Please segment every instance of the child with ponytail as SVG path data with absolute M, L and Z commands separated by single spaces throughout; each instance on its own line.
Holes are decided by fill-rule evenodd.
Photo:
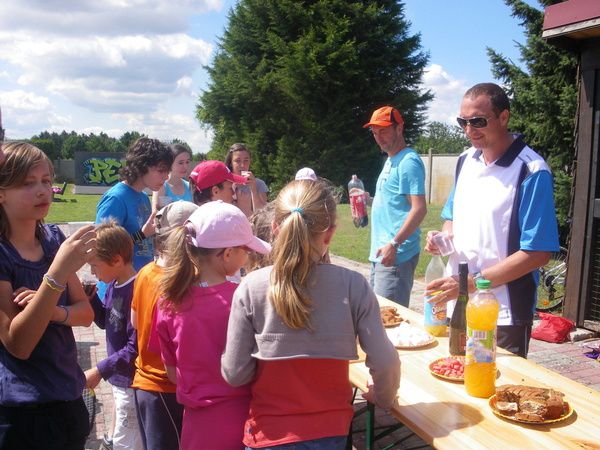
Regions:
M 166 246 L 167 252 L 161 289 L 164 297 L 160 302 L 156 324 L 161 353 L 169 379 L 177 385 L 177 401 L 185 406 L 180 449 L 186 450 L 242 450 L 242 428 L 248 413 L 249 386 L 231 387 L 221 376 L 220 359 L 225 347 L 226 334 L 231 302 L 237 284 L 227 281 L 227 276 L 233 276 L 247 261 L 249 252 L 269 253 L 270 245 L 254 236 L 249 221 L 238 207 L 216 200 L 200 206 L 181 227 L 171 232 Z
M 273 266 L 257 270 L 247 275 L 235 293 L 228 327 L 226 348 L 222 358 L 222 375 L 231 385 L 237 386 L 252 382 L 249 416 L 244 427 L 244 443 L 248 449 L 269 448 L 303 442 L 304 448 L 325 449 L 344 449 L 353 412 L 351 404 L 352 393 L 348 377 L 349 361 L 357 358 L 356 337 L 367 356 L 366 362 L 374 382 L 374 392 L 369 393 L 374 402 L 385 409 L 393 404 L 399 384 L 400 365 L 397 352 L 387 338 L 381 322 L 377 299 L 364 277 L 353 271 L 321 261 L 336 230 L 336 202 L 330 185 L 321 179 L 313 182 L 293 181 L 283 188 L 275 201 L 274 223 Z

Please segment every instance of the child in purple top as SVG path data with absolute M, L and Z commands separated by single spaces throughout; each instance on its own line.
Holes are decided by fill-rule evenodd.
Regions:
M 50 443 L 56 448 L 82 450 L 89 432 L 88 413 L 81 396 L 85 380 L 77 361 L 77 352 L 71 326 L 89 326 L 94 315 L 75 272 L 95 253 L 95 233 L 92 226 L 83 227 L 66 239 L 56 226 L 42 225 L 52 203 L 53 166 L 45 154 L 31 144 L 12 142 L 3 146 L 5 158 L 0 164 L 0 449 L 32 449 L 49 448 Z
M 166 260 L 165 273 L 161 287 L 166 297 L 159 302 L 156 327 L 162 356 L 169 379 L 177 384 L 177 400 L 184 405 L 184 413 L 181 443 L 181 450 L 242 450 L 243 421 L 247 418 L 250 391 L 248 386 L 232 387 L 222 378 L 220 359 L 225 347 L 227 326 L 232 298 L 236 285 L 225 278 L 234 274 L 247 262 L 249 250 L 268 254 L 270 245 L 254 236 L 249 222 L 241 210 L 234 206 L 220 201 L 203 204 L 192 214 L 183 226 L 171 233 L 166 246 L 169 250 Z
M 96 294 L 92 297 L 91 303 L 95 313 L 94 321 L 101 328 L 106 330 L 106 336 L 108 357 L 98 363 L 96 367 L 90 369 L 85 372 L 87 387 L 95 388 L 102 378 L 112 385 L 115 408 L 115 419 L 113 423 L 112 441 L 114 449 L 141 449 L 142 445 L 137 425 L 137 417 L 131 385 L 135 369 L 134 364 L 137 353 L 137 334 L 131 322 L 131 303 L 136 272 L 132 264 L 133 242 L 128 232 L 114 221 L 101 223 L 96 229 L 97 239 L 97 255 L 89 262 L 91 270 L 99 280 L 107 283 L 104 305 Z

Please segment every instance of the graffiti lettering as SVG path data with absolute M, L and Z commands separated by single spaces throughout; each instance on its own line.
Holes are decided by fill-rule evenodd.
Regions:
M 104 158 L 93 157 L 84 161 L 83 165 L 85 169 L 84 178 L 87 184 L 94 185 L 110 185 L 118 181 L 118 172 L 124 163 L 124 162 L 118 159 L 108 157 Z

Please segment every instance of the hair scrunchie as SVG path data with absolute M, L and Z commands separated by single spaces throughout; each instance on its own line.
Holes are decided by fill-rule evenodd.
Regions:
M 299 207 L 295 207 L 290 210 L 290 213 L 299 213 L 302 217 L 304 212 L 303 208 Z

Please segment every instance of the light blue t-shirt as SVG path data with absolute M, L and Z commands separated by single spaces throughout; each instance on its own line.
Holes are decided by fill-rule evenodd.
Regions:
M 125 228 L 127 232 L 131 235 L 139 231 L 149 218 L 151 213 L 151 203 L 148 195 L 144 192 L 139 192 L 122 182 L 119 182 L 107 191 L 102 196 L 97 206 L 97 212 L 95 222 L 97 224 L 110 218 L 114 219 L 118 224 Z M 154 255 L 153 238 L 145 238 L 141 243 L 134 243 L 133 265 L 137 271 L 153 260 Z M 102 300 L 106 287 L 103 283 L 98 283 L 98 295 Z
M 181 195 L 176 195 L 171 189 L 167 182 L 164 183 L 165 195 L 170 198 L 170 202 L 175 202 L 181 200 L 191 202 L 193 202 L 193 197 L 191 191 L 190 186 L 188 181 L 181 179 L 184 186 L 184 193 Z
M 376 191 L 372 206 L 371 229 L 371 249 L 369 258 L 370 262 L 380 262 L 382 256 L 376 257 L 377 250 L 387 244 L 392 240 L 403 225 L 412 206 L 406 196 L 411 195 L 425 195 L 425 189 L 424 183 L 425 177 L 425 169 L 420 157 L 413 149 L 407 147 L 395 155 L 387 159 L 377 181 Z M 407 261 L 420 252 L 420 230 L 418 227 L 401 245 L 397 250 L 396 265 Z

